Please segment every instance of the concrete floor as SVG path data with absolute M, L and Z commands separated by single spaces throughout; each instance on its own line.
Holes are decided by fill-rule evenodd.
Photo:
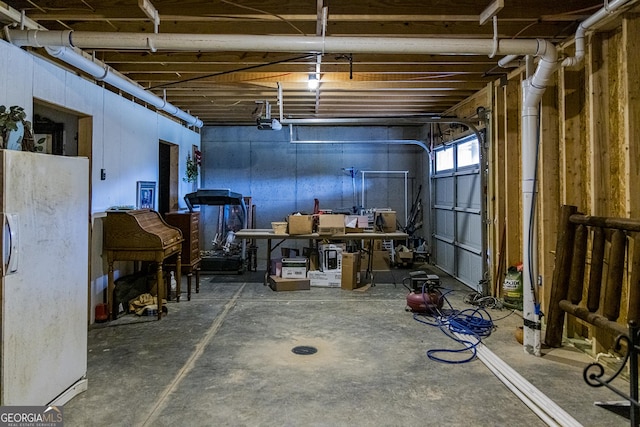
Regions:
M 65 426 L 403 426 L 416 425 L 459 426 L 539 426 L 546 425 L 478 359 L 466 364 L 444 364 L 428 360 L 425 351 L 438 348 L 461 348 L 438 329 L 417 322 L 405 309 L 406 289 L 401 286 L 401 278 L 408 275 L 408 270 L 395 270 L 391 273 L 377 274 L 377 285 L 362 293 L 333 288 L 313 288 L 309 291 L 275 292 L 262 284 L 254 272 L 236 276 L 202 275 L 200 294 L 193 294 L 192 301 L 169 302 L 169 314 L 160 321 L 128 315 L 108 324 L 96 325 L 89 330 L 88 390 L 64 405 Z M 593 405 L 594 401 L 620 400 L 610 390 L 589 388 L 582 380 L 582 370 L 591 360 L 573 347 L 551 350 L 541 358 L 525 355 L 512 333 L 523 321 L 516 313 L 496 322 L 497 329 L 482 342 L 584 426 L 629 426 L 627 419 Z M 441 273 L 444 287 L 455 290 L 446 296 L 457 310 L 472 307 L 462 301 L 470 289 Z M 294 355 L 291 348 L 302 345 L 317 347 L 316 355 Z M 505 317 L 510 311 L 488 310 L 493 318 Z M 628 391 L 628 385 L 620 380 L 619 387 Z

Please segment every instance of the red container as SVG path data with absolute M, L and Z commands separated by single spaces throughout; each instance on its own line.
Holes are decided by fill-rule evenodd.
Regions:
M 444 301 L 439 291 L 430 291 L 432 292 L 419 293 L 411 292 L 406 296 L 407 305 L 411 310 L 412 312 L 421 313 L 434 313 L 443 307 L 443 303 Z
M 106 303 L 98 303 L 95 308 L 95 322 L 99 323 L 108 321 L 108 308 Z

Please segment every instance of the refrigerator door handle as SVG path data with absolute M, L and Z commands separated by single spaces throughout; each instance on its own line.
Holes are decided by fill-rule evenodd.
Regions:
M 15 273 L 18 269 L 19 253 L 18 247 L 19 249 L 18 229 L 19 225 L 18 214 L 5 213 L 3 216 L 4 217 L 3 226 L 4 230 L 3 249 L 8 251 L 6 258 L 3 258 L 2 263 L 2 272 L 3 276 Z

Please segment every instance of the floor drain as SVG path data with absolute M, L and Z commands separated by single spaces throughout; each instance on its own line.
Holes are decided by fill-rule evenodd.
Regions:
M 293 354 L 304 355 L 311 355 L 317 353 L 317 348 L 310 346 L 297 346 L 292 349 Z

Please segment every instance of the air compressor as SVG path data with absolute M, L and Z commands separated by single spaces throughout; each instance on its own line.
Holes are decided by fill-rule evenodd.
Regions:
M 409 277 L 403 279 L 403 286 L 410 291 L 406 296 L 407 310 L 416 313 L 424 313 L 429 314 L 434 313 L 443 307 L 444 300 L 440 288 L 440 281 L 439 276 L 432 274 L 428 274 L 424 271 L 415 271 L 409 273 Z

